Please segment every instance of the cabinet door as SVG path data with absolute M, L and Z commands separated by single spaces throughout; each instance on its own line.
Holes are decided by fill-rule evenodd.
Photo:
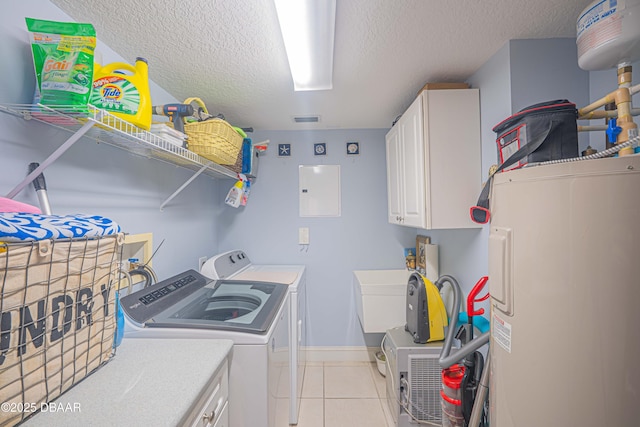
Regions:
M 226 359 L 216 374 L 211 386 L 213 389 L 205 404 L 195 411 L 191 427 L 211 427 L 220 418 L 222 413 L 227 413 L 226 407 L 228 402 L 229 394 L 228 373 L 229 371 L 228 362 Z M 228 415 L 223 416 L 227 421 L 228 424 Z
M 427 198 L 425 203 L 427 215 L 426 229 L 477 228 L 481 226 L 470 221 L 469 208 L 474 205 L 481 190 L 481 154 L 479 89 L 461 89 L 459 90 L 438 90 L 424 91 L 422 95 L 424 100 L 424 135 L 426 154 L 426 172 Z
M 224 407 L 222 411 L 219 415 L 213 426 L 214 427 L 229 427 L 228 401 L 227 403 L 226 401 Z
M 401 225 L 424 228 L 425 224 L 425 154 L 423 124 L 423 109 L 422 100 L 419 96 L 411 105 L 404 114 L 400 126 L 400 142 L 401 150 L 400 171 L 402 194 L 401 199 Z
M 399 127 L 397 123 L 386 135 L 387 176 L 388 208 L 388 222 L 397 224 L 400 223 L 401 213 L 401 198 L 402 194 L 401 183 L 401 169 L 400 162 L 401 154 L 400 152 Z

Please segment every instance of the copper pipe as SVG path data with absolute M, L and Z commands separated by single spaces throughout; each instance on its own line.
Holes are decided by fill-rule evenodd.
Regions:
M 637 129 L 637 126 L 633 120 L 631 112 L 632 105 L 631 100 L 631 95 L 629 89 L 631 85 L 632 75 L 632 66 L 625 64 L 621 64 L 618 68 L 618 88 L 615 92 L 616 109 L 618 113 L 617 125 L 622 129 L 616 141 L 616 145 L 629 140 L 629 131 Z M 619 156 L 630 155 L 634 153 L 633 147 L 626 147 L 619 152 Z
M 606 131 L 607 129 L 607 125 L 588 125 L 584 126 L 578 125 L 577 128 L 578 132 L 591 131 Z
M 612 103 L 615 109 L 611 110 L 602 110 L 594 111 L 583 116 L 578 117 L 578 120 L 583 120 L 602 119 L 602 118 L 606 119 L 617 118 L 618 116 L 617 110 L 615 108 L 615 103 Z M 636 116 L 640 115 L 640 108 L 631 108 L 631 115 Z
M 592 112 L 598 108 L 602 107 L 607 104 L 615 101 L 615 91 L 608 94 L 604 97 L 578 110 L 578 116 L 582 118 L 592 118 L 590 117 L 586 117 L 586 115 Z M 592 117 L 595 118 L 605 118 L 603 117 Z

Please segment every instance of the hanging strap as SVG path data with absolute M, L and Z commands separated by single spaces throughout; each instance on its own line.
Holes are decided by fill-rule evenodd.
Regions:
M 550 121 L 547 129 L 529 143 L 522 147 L 497 168 L 494 174 L 492 174 L 486 182 L 478 199 L 477 205 L 470 208 L 470 214 L 472 221 L 480 224 L 484 224 L 490 221 L 489 200 L 489 194 L 494 176 L 495 174 L 512 165 L 531 154 L 543 144 L 551 133 L 557 129 L 561 122 L 555 121 Z

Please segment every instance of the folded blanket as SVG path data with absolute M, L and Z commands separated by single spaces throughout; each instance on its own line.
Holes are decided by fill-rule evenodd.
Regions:
M 39 240 L 105 236 L 120 233 L 120 226 L 109 218 L 98 216 L 93 216 L 80 214 L 63 216 L 13 212 L 11 213 L 0 213 L 0 242 L 17 242 Z

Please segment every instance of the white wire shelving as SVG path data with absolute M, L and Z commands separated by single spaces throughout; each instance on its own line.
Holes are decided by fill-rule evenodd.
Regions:
M 6 195 L 7 198 L 12 198 L 28 185 L 51 164 L 82 137 L 86 137 L 102 143 L 117 147 L 135 155 L 158 160 L 194 171 L 194 175 L 162 203 L 161 209 L 199 175 L 204 174 L 213 178 L 222 179 L 237 178 L 237 173 L 228 168 L 213 162 L 168 141 L 152 133 L 139 128 L 103 110 L 90 106 L 83 108 L 62 106 L 54 108 L 42 105 L 16 104 L 0 105 L 0 112 L 23 118 L 28 121 L 35 120 L 73 134 L 19 184 Z

